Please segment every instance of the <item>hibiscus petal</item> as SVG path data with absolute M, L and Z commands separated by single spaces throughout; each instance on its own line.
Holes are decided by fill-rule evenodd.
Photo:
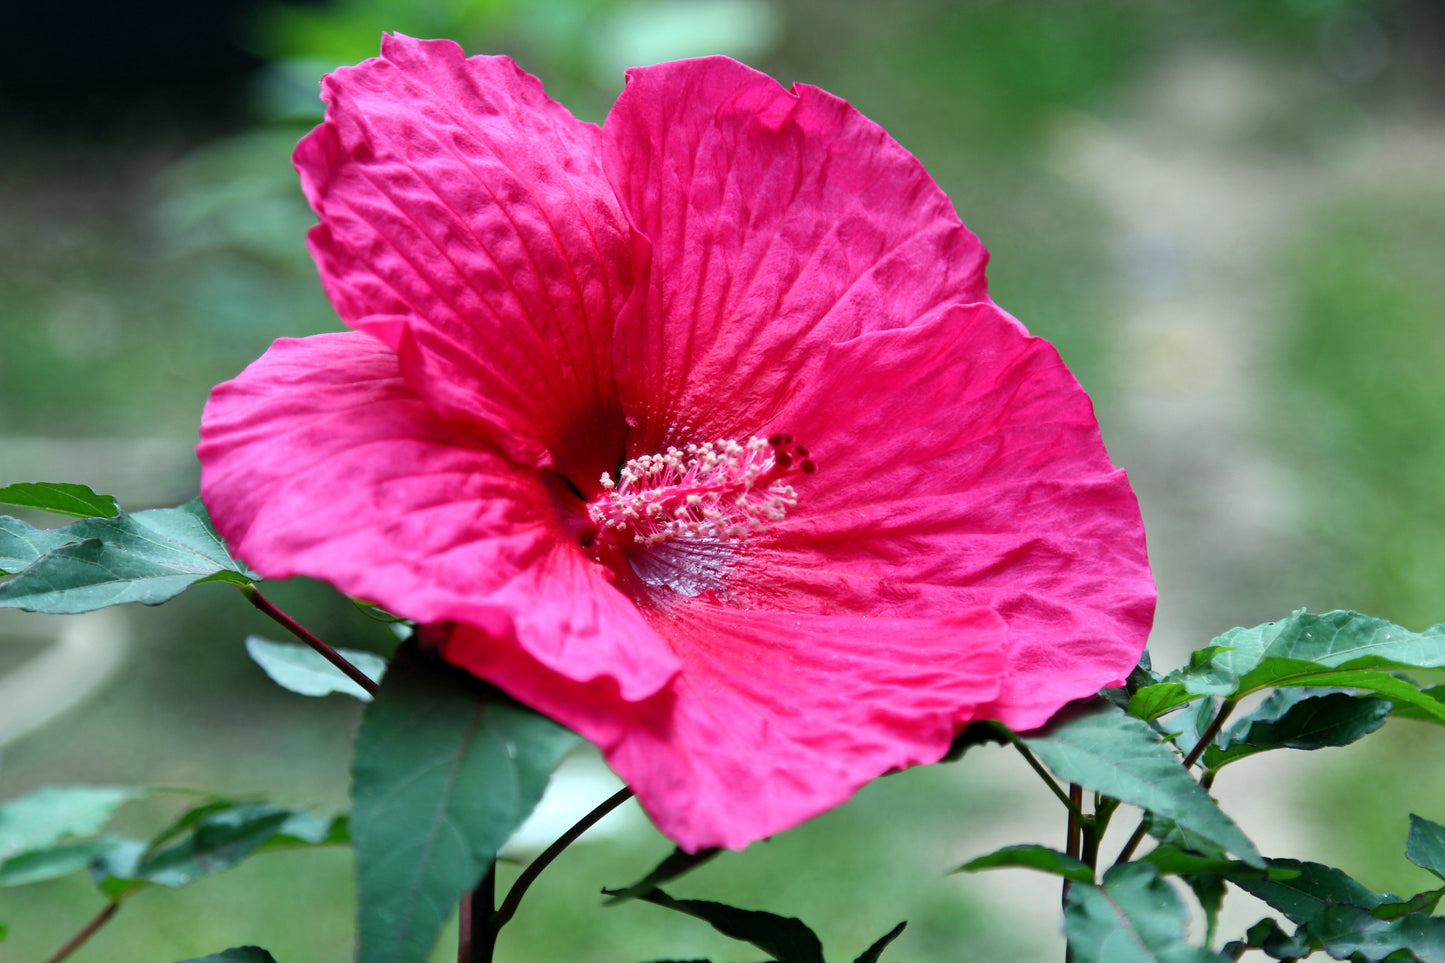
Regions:
M 611 677 L 629 699 L 642 699 L 668 684 L 680 662 L 629 601 L 610 584 L 608 572 L 583 555 L 561 509 L 566 487 L 478 443 L 471 426 L 444 420 L 412 392 L 390 350 L 366 334 L 348 333 L 281 340 L 234 380 L 214 388 L 201 424 L 202 496 L 220 531 L 234 551 L 266 578 L 310 575 L 418 622 L 466 621 L 520 644 L 538 662 L 574 681 Z
M 719 57 L 631 69 L 627 85 L 603 127 L 606 170 L 634 222 L 653 244 L 653 268 L 644 312 L 620 320 L 615 360 L 626 412 L 641 428 L 628 438 L 630 454 L 657 449 L 678 441 L 713 441 L 740 427 L 745 433 L 771 418 L 794 386 L 819 372 L 825 345 L 869 331 L 911 324 L 956 305 L 984 298 L 984 248 L 958 219 L 949 200 L 912 155 L 845 101 L 809 85 L 787 91 L 766 75 Z
M 734 604 L 813 612 L 852 611 L 911 617 L 937 617 L 959 608 L 987 606 L 1008 621 L 1009 678 L 986 714 L 1019 729 L 1035 728 L 1065 703 L 1126 676 L 1144 648 L 1156 601 L 1138 506 L 1125 474 L 1108 461 L 1089 400 L 1052 348 L 991 304 L 977 304 L 907 329 L 873 332 L 827 350 L 824 366 L 829 375 L 810 384 L 769 430 L 788 431 L 808 447 L 818 471 L 795 481 L 798 503 L 785 520 L 747 541 L 732 563 L 728 594 Z
M 632 788 L 661 831 L 689 851 L 716 845 L 739 850 L 752 841 L 787 829 L 844 801 L 869 780 L 894 769 L 937 761 L 947 750 L 962 720 L 975 718 L 978 707 L 994 697 L 1006 666 L 1003 621 L 987 609 L 960 610 L 942 619 L 916 620 L 804 615 L 736 610 L 694 601 L 683 620 L 659 613 L 657 627 L 672 640 L 685 665 L 671 690 L 642 703 L 623 703 L 606 684 L 565 685 L 504 646 L 490 644 L 474 630 L 463 630 L 443 644 L 443 654 L 596 742 L 613 768 Z
M 599 132 L 547 97 L 539 81 L 504 57 L 466 57 L 456 43 L 390 36 L 383 39 L 382 56 L 328 75 L 323 84 L 328 119 L 301 142 L 294 156 L 308 198 L 321 220 L 309 238 L 327 293 L 347 324 L 373 334 L 401 353 L 404 373 L 413 389 L 439 410 L 478 420 L 510 455 L 540 466 L 557 462 L 563 472 L 590 479 L 617 464 L 623 430 L 611 375 L 613 322 L 627 301 L 646 248 L 628 225 L 600 167 Z

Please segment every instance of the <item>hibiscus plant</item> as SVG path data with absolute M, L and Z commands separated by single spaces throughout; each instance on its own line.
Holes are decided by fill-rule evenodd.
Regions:
M 176 508 L 129 512 L 83 485 L 22 481 L 0 489 L 0 502 L 79 519 L 54 529 L 0 516 L 0 606 L 68 614 L 129 602 L 158 604 L 201 582 L 226 582 L 299 641 L 246 640 L 248 653 L 283 687 L 311 696 L 342 692 L 368 702 L 355 743 L 351 813 L 325 817 L 264 801 L 206 795 L 147 839 L 106 832 L 120 806 L 160 790 L 126 786 L 54 786 L 0 805 L 0 887 L 89 872 L 105 906 L 52 960 L 63 960 L 142 889 L 180 886 L 275 848 L 350 844 L 357 854 L 358 958 L 365 963 L 424 961 L 460 906 L 460 961 L 485 961 L 536 875 L 593 823 L 632 795 L 677 850 L 641 880 L 607 891 L 608 902 L 645 901 L 692 917 L 779 963 L 824 963 L 821 941 L 799 919 L 672 895 L 686 871 L 832 809 L 874 778 L 912 765 L 966 761 L 968 748 L 986 741 L 1013 747 L 1060 804 L 1065 848 L 1028 844 L 959 857 L 961 871 L 1020 866 L 1060 877 L 1068 955 L 1076 963 L 1237 960 L 1250 948 L 1276 959 L 1445 960 L 1445 825 L 1412 815 L 1406 855 L 1442 885 L 1408 897 L 1373 892 L 1335 867 L 1264 855 L 1210 795 L 1223 767 L 1259 752 L 1347 745 L 1397 716 L 1445 724 L 1445 695 L 1402 674 L 1445 667 L 1445 625 L 1417 633 L 1355 612 L 1304 613 L 1222 634 L 1173 672 L 1154 672 L 1144 648 L 1156 601 L 1136 496 L 1105 451 L 1089 399 L 1054 350 L 990 300 L 985 250 L 914 157 L 842 99 L 717 57 L 637 68 L 601 127 L 578 121 L 506 57 L 467 57 L 454 43 L 387 36 L 378 57 L 325 78 L 326 119 L 295 150 L 302 186 L 319 220 L 308 238 L 326 292 L 348 331 L 278 342 L 241 374 L 215 389 L 200 421 L 201 498 Z M 591 742 L 626 785 L 527 865 L 499 902 L 496 857 L 579 739 Z M 401 641 L 392 659 L 332 647 L 262 594 L 262 579 L 321 578 L 392 624 Z M 1231 885 L 1274 911 L 1236 939 L 1222 943 L 1215 924 Z M 909 954 L 902 923 L 856 955 L 858 963 Z M 248 945 L 204 959 L 267 962 L 267 951 Z M 1203 922 L 1190 937 L 1188 895 Z

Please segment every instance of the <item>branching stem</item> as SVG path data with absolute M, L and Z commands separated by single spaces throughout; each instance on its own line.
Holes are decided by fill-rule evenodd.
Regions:
M 45 963 L 60 963 L 67 958 L 113 917 L 120 907 L 120 902 L 110 902 L 90 921 L 48 959 Z
M 378 690 L 378 685 L 330 646 L 309 630 L 276 606 L 252 585 L 239 586 L 241 591 L 255 607 L 278 623 L 321 655 L 369 694 L 375 696 Z
M 1192 767 L 1208 746 L 1212 743 L 1235 708 L 1236 703 L 1232 700 L 1225 700 L 1214 718 L 1185 757 L 1183 763 L 1186 769 Z
M 1233 700 L 1225 700 L 1216 714 L 1182 762 L 1186 770 L 1192 767 L 1218 734 L 1234 709 L 1236 704 Z M 1147 815 L 1140 823 L 1124 846 L 1114 864 L 1119 865 L 1129 860 L 1147 832 Z M 1207 772 L 1205 777 L 1212 784 Z
M 1006 736 L 1011 744 L 1016 748 L 1030 766 L 1041 778 L 1070 813 L 1071 820 L 1075 821 L 1082 826 L 1088 821 L 1079 807 L 1066 795 L 1048 772 L 1040 763 L 1028 747 L 1014 734 L 1010 731 L 1004 731 Z
M 574 841 L 613 810 L 632 797 L 632 791 L 624 787 L 588 813 L 549 846 L 525 868 L 512 885 L 500 907 L 491 916 L 491 929 L 494 934 L 513 917 L 526 891 L 544 869 Z

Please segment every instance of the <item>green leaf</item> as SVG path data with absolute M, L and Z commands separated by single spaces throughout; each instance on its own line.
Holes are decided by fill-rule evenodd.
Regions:
M 578 740 L 572 732 L 404 644 L 363 718 L 354 754 L 351 833 L 358 857 L 359 963 L 410 963 L 425 960 L 442 926 L 463 894 L 475 886 L 505 841 L 532 811 L 557 763 Z
M 110 901 L 118 902 L 130 895 L 151 885 L 147 880 L 137 878 L 137 868 L 145 856 L 149 846 L 143 840 L 121 839 L 104 852 L 98 855 L 89 867 L 92 878 L 102 894 Z
M 1306 923 L 1318 915 L 1325 907 L 1336 904 L 1353 905 L 1369 911 L 1385 903 L 1398 901 L 1398 897 L 1369 890 L 1339 869 L 1318 863 L 1285 859 L 1268 859 L 1267 864 L 1271 871 L 1281 869 L 1298 871 L 1292 878 L 1262 878 L 1224 874 L 1237 886 L 1267 903 L 1297 924 Z
M 1199 855 L 1168 844 L 1161 844 L 1137 860 L 1148 863 L 1163 875 L 1205 874 L 1225 874 L 1256 878 L 1277 878 L 1286 879 L 1296 875 L 1294 871 L 1282 868 L 1274 870 L 1252 866 L 1244 862 Z
M 219 953 L 184 961 L 180 963 L 276 963 L 274 957 L 268 952 L 256 946 L 243 946 L 226 950 Z
M 1190 829 L 1186 829 L 1173 820 L 1155 813 L 1144 813 L 1144 827 L 1158 842 L 1201 856 L 1206 856 L 1212 859 L 1229 860 L 1229 853 L 1225 852 L 1224 847 L 1207 839 Z
M 654 888 L 679 877 L 710 860 L 723 850 L 716 848 L 706 848 L 690 854 L 680 848 L 676 848 L 639 881 L 622 889 L 603 891 L 609 898 L 606 905 L 614 905 L 638 897 Z
M 62 529 L 38 529 L 21 520 L 8 516 L 0 515 L 0 575 L 13 574 L 21 571 L 52 550 L 74 542 L 75 538 L 69 535 Z
M 907 924 L 903 920 L 855 959 L 854 963 L 878 963 L 884 950 L 903 932 Z
M 1445 685 L 1438 685 L 1420 691 L 1421 698 L 1412 702 L 1402 701 L 1396 702 L 1393 708 L 1392 715 L 1399 717 L 1445 724 Z
M 1371 914 L 1379 919 L 1391 920 L 1412 913 L 1432 914 L 1445 894 L 1445 887 L 1422 892 L 1409 898 L 1396 901 L 1387 901 L 1370 910 Z
M 1211 695 L 1234 699 L 1265 688 L 1283 686 L 1333 686 L 1370 689 L 1392 698 L 1401 698 L 1434 713 L 1441 701 L 1422 695 L 1416 686 L 1402 680 L 1376 685 L 1370 681 L 1375 677 L 1390 678 L 1385 670 L 1445 667 L 1445 623 L 1417 634 L 1387 621 L 1349 611 L 1309 614 L 1302 609 L 1279 621 L 1250 628 L 1235 628 L 1216 639 L 1215 644 L 1194 654 L 1189 666 L 1167 675 L 1161 683 L 1141 689 L 1130 703 L 1130 711 L 1148 720 L 1197 696 Z
M 958 867 L 954 872 L 973 872 L 987 868 L 1010 867 L 1031 868 L 1078 882 L 1093 884 L 1094 880 L 1094 871 L 1081 860 L 1045 846 L 1034 844 L 1022 844 L 1008 846 L 983 856 L 978 857 Z
M 314 649 L 298 643 L 275 642 L 252 634 L 245 639 L 247 653 L 276 684 L 290 691 L 309 696 L 322 696 L 332 693 L 346 694 L 366 702 L 371 701 L 371 695 Z M 383 657 L 367 651 L 337 647 L 336 652 L 374 681 L 379 682 L 385 673 L 386 661 Z
M 1407 951 L 1413 955 L 1406 958 L 1431 963 L 1445 960 L 1445 918 L 1411 914 L 1391 920 L 1381 920 L 1358 906 L 1328 905 L 1304 928 L 1307 935 L 1320 943 L 1327 953 L 1336 959 L 1351 959 L 1382 960 L 1399 951 Z
M 147 789 L 125 786 L 71 786 L 44 788 L 0 805 L 0 860 L 6 861 L 18 854 L 47 848 L 67 837 L 90 836 L 100 831 L 124 803 L 149 795 Z
M 1182 828 L 1199 834 L 1253 865 L 1264 865 L 1255 847 L 1206 792 L 1190 776 L 1177 757 L 1144 722 L 1110 706 L 1105 706 L 1056 721 L 1043 729 L 1021 739 L 1060 778 L 1176 821 Z
M 1381 668 L 1398 668 L 1393 664 L 1360 664 L 1372 661 L 1367 658 L 1339 667 L 1321 669 L 1313 663 L 1273 658 L 1264 662 L 1241 681 L 1243 695 L 1273 687 L 1339 687 L 1370 690 L 1394 702 L 1408 702 L 1429 713 L 1440 713 L 1440 721 L 1445 721 L 1445 705 L 1421 692 L 1409 679 L 1387 673 Z
M 1292 960 L 1305 957 L 1319 947 L 1304 936 L 1302 931 L 1292 935 L 1281 928 L 1276 920 L 1265 917 L 1246 931 L 1246 941 L 1232 941 L 1224 946 L 1224 955 L 1231 960 L 1238 960 L 1249 946 L 1259 947 L 1272 958 L 1280 960 Z
M 986 744 L 1009 745 L 1008 737 L 991 721 L 971 722 L 954 738 L 948 751 L 942 758 L 940 762 L 957 762 L 973 747 Z
M 750 943 L 772 956 L 779 963 L 825 963 L 821 944 L 816 935 L 798 919 L 765 912 L 739 909 L 717 902 L 697 900 L 676 900 L 655 888 L 637 898 L 704 920 L 719 932 L 734 939 Z
M 208 813 L 196 823 L 193 829 L 177 842 L 147 855 L 140 865 L 138 877 L 154 884 L 175 888 L 235 866 L 267 843 L 279 837 L 292 841 L 322 845 L 328 834 L 331 821 L 308 813 L 300 813 L 261 803 L 244 803 Z
M 37 483 L 17 483 L 0 488 L 0 503 L 32 508 L 52 513 L 84 518 L 95 517 L 114 517 L 121 513 L 114 496 L 97 494 L 87 486 L 77 484 L 41 482 Z
M 1064 927 L 1074 963 L 1217 963 L 1224 958 L 1204 948 L 1185 945 L 1188 914 L 1177 894 L 1150 865 L 1134 862 L 1115 866 L 1105 874 L 1102 886 L 1073 884 L 1065 896 Z
M 102 890 L 110 899 L 120 899 L 150 884 L 176 888 L 231 868 L 261 850 L 293 846 L 326 845 L 344 841 L 344 833 L 336 833 L 337 821 L 264 803 L 214 800 L 188 810 L 146 845 L 127 841 L 112 846 L 96 861 L 94 870 Z
M 118 841 L 112 837 L 57 844 L 49 847 L 27 850 L 0 862 L 0 887 L 13 887 L 62 877 L 85 869 L 117 845 Z
M 1155 719 L 1171 710 L 1203 697 L 1190 692 L 1184 685 L 1176 682 L 1162 682 L 1143 687 L 1132 695 L 1127 705 L 1127 710 L 1131 715 L 1147 721 Z
M 1206 927 L 1204 945 L 1212 946 L 1216 939 L 1219 917 L 1227 887 L 1223 876 L 1211 873 L 1183 874 L 1180 878 L 1193 892 L 1204 914 Z
M 1307 750 L 1347 745 L 1380 728 L 1391 713 L 1392 703 L 1383 699 L 1359 696 L 1343 692 L 1300 688 L 1277 690 L 1251 713 L 1238 719 L 1204 752 L 1203 763 L 1207 768 L 1215 769 L 1246 756 L 1280 747 Z
M 88 518 L 60 530 L 79 541 L 56 548 L 31 564 L 25 571 L 0 584 L 0 606 L 50 613 L 71 614 L 127 602 L 159 605 L 200 580 L 221 578 L 246 584 L 250 576 L 230 554 L 212 528 L 199 498 L 179 508 L 158 509 L 106 518 Z
M 1412 814 L 1406 852 L 1407 859 L 1445 880 L 1445 826 Z

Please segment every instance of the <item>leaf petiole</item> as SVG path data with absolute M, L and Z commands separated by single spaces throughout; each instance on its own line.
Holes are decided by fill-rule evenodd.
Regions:
M 324 641 L 276 606 L 251 584 L 236 586 L 254 606 L 308 645 L 339 670 L 359 685 L 370 695 L 374 697 L 378 691 L 378 684 L 358 669 Z
M 119 901 L 111 901 L 102 910 L 47 960 L 46 963 L 59 963 L 66 959 L 111 919 L 119 909 L 121 905 Z

